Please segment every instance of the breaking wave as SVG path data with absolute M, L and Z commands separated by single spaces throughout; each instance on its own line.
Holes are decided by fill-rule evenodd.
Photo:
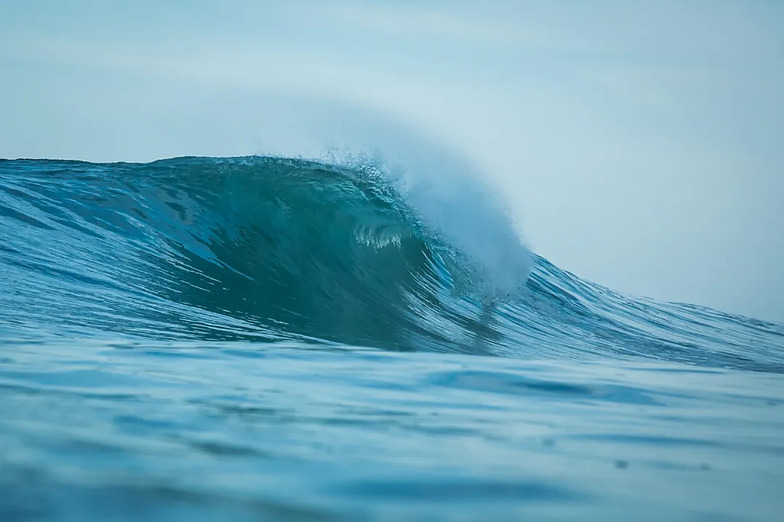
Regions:
M 436 177 L 412 177 L 369 161 L 333 163 L 269 157 L 219 158 L 187 157 L 142 164 L 33 160 L 0 161 L 0 270 L 5 287 L 0 305 L 0 335 L 5 339 L 56 336 L 183 341 L 315 341 L 399 350 L 451 351 L 523 358 L 639 357 L 752 370 L 782 371 L 784 327 L 691 305 L 664 303 L 625 296 L 581 279 L 532 254 L 518 238 L 505 212 L 489 192 L 467 178 L 436 183 Z

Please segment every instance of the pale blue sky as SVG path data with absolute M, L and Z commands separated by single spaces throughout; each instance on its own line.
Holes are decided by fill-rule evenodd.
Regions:
M 758 317 L 784 321 L 784 202 L 784 103 L 784 3 L 756 1 L 648 2 L 411 2 L 87 1 L 0 1 L 0 157 L 63 157 L 93 160 L 147 160 L 184 154 L 227 155 L 272 152 L 313 155 L 336 137 L 362 133 L 365 146 L 375 138 L 366 123 L 382 113 L 461 152 L 477 164 L 488 180 L 510 200 L 525 238 L 533 249 L 566 269 L 619 290 L 665 299 L 693 302 Z

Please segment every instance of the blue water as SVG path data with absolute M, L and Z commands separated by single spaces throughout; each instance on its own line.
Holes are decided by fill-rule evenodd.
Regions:
M 178 158 L 146 164 L 104 164 L 43 160 L 0 161 L 0 520 L 779 520 L 784 505 L 784 326 L 694 306 L 628 297 L 576 277 L 526 250 L 486 199 L 474 202 L 475 191 L 408 180 L 370 164 L 334 164 L 253 156 L 249 158 Z

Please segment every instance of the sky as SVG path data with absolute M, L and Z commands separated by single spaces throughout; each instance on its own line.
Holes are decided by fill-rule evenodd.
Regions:
M 70 158 L 97 161 L 144 161 L 181 155 L 320 154 L 328 147 L 382 147 L 390 124 L 437 143 L 470 160 L 482 177 L 510 203 L 520 234 L 534 251 L 575 274 L 623 292 L 702 305 L 784 323 L 784 102 L 784 3 L 776 1 L 486 1 L 205 1 L 0 0 L 0 157 Z

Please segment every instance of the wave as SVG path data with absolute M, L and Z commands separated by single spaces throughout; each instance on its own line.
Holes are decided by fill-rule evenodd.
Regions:
M 628 297 L 583 280 L 531 253 L 517 238 L 506 214 L 490 194 L 467 178 L 439 183 L 432 177 L 414 177 L 362 159 L 339 164 L 277 157 L 213 158 L 186 157 L 141 164 L 37 160 L 0 160 L 0 269 L 5 288 L 0 307 L 0 339 L 56 336 L 177 341 L 313 341 L 397 350 L 447 351 L 531 358 L 647 358 L 760 371 L 784 372 L 784 327 L 695 306 Z

